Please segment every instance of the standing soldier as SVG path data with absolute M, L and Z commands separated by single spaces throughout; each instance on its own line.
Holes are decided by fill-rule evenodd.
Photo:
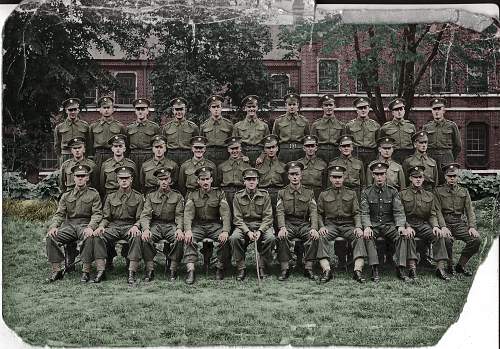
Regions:
M 218 243 L 217 252 L 217 265 L 216 280 L 223 280 L 224 276 L 224 271 L 230 264 L 231 255 L 230 248 L 230 244 L 228 240 L 231 223 L 230 210 L 224 193 L 221 189 L 212 187 L 213 177 L 213 169 L 209 167 L 203 167 L 197 169 L 195 173 L 198 179 L 198 183 L 199 189 L 188 194 L 184 213 L 185 243 L 185 257 L 188 274 L 186 278 L 186 284 L 193 284 L 195 280 L 195 264 L 198 258 L 197 249 L 197 243 L 206 238 L 212 239 Z
M 337 141 L 344 132 L 345 130 L 345 124 L 337 119 L 334 114 L 335 104 L 333 95 L 325 95 L 319 99 L 323 109 L 323 116 L 312 124 L 311 129 L 311 135 L 317 136 L 319 147 L 318 152 L 318 156 L 328 163 L 339 156 L 339 151 Z
M 101 118 L 90 125 L 90 139 L 89 144 L 91 148 L 88 154 L 94 156 L 94 160 L 98 169 L 100 169 L 103 162 L 113 156 L 108 140 L 112 137 L 119 134 L 126 135 L 126 130 L 123 124 L 113 118 L 114 106 L 113 108 L 114 99 L 109 96 L 102 96 L 97 102 L 101 116 Z
M 163 126 L 162 131 L 167 140 L 167 146 L 170 158 L 176 162 L 180 166 L 190 158 L 191 154 L 190 150 L 191 146 L 190 142 L 192 138 L 199 135 L 199 127 L 193 122 L 186 119 L 187 106 L 187 102 L 183 97 L 178 97 L 171 100 L 169 104 L 173 111 L 174 118 Z
M 353 104 L 356 109 L 357 117 L 346 124 L 346 132 L 352 135 L 355 145 L 354 153 L 356 158 L 362 161 L 365 172 L 366 168 L 371 161 L 375 160 L 377 156 L 376 147 L 377 132 L 380 128 L 379 123 L 368 116 L 370 109 L 370 99 L 366 97 L 359 97 L 354 100 Z
M 258 170 L 254 168 L 245 169 L 243 174 L 245 189 L 241 190 L 235 194 L 233 203 L 234 221 L 235 229 L 230 237 L 233 259 L 235 260 L 238 271 L 236 281 L 242 281 L 246 278 L 245 250 L 249 243 L 257 241 L 257 247 L 259 254 L 259 273 L 262 278 L 266 277 L 265 270 L 265 264 L 270 265 L 273 259 L 272 252 L 275 246 L 275 237 L 272 225 L 273 221 L 273 216 L 270 197 L 266 190 L 257 188 L 259 175 Z
M 362 161 L 352 156 L 353 150 L 353 137 L 350 135 L 343 135 L 338 141 L 341 155 L 332 161 L 328 166 L 342 166 L 346 168 L 346 172 L 344 174 L 344 185 L 348 188 L 356 191 L 359 197 L 362 188 L 365 184 L 365 171 Z
M 58 158 L 58 163 L 60 167 L 63 162 L 71 158 L 71 152 L 68 146 L 68 141 L 77 137 L 81 137 L 85 139 L 85 144 L 88 145 L 89 139 L 89 124 L 78 117 L 80 101 L 78 98 L 70 98 L 62 101 L 62 108 L 67 116 L 66 120 L 57 125 L 54 130 L 54 148 Z
M 267 123 L 257 118 L 258 102 L 258 97 L 254 95 L 248 95 L 242 101 L 242 107 L 246 114 L 245 118 L 234 125 L 233 136 L 240 137 L 243 147 L 243 153 L 250 158 L 250 164 L 255 164 L 256 159 L 262 152 L 262 146 L 260 143 L 262 139 L 270 133 Z
M 94 188 L 97 188 L 97 176 L 96 165 L 94 161 L 85 157 L 85 139 L 82 137 L 77 137 L 68 141 L 68 146 L 71 150 L 73 158 L 67 160 L 62 164 L 60 172 L 59 183 L 60 188 L 62 193 L 66 191 L 74 188 L 75 184 L 72 171 L 71 170 L 74 166 L 79 165 L 85 165 L 90 168 L 91 176 L 90 183 L 86 184 Z
M 152 140 L 151 144 L 154 156 L 153 158 L 144 162 L 140 171 L 139 181 L 141 190 L 144 194 L 154 191 L 158 188 L 158 179 L 154 174 L 157 169 L 166 167 L 170 169 L 172 182 L 172 186 L 176 186 L 179 170 L 178 165 L 172 160 L 164 156 L 167 150 L 165 137 L 161 135 L 155 135 Z
M 223 97 L 214 94 L 207 99 L 207 103 L 211 115 L 200 127 L 200 134 L 208 139 L 206 157 L 217 165 L 219 165 L 228 158 L 226 147 L 224 141 L 233 134 L 233 125 L 231 121 L 223 117 L 222 116 L 222 107 Z
M 409 184 L 411 178 L 409 178 L 409 169 L 418 166 L 422 166 L 425 168 L 424 173 L 424 179 L 423 188 L 428 191 L 433 191 L 438 183 L 438 170 L 436 161 L 427 155 L 428 139 L 427 131 L 420 131 L 411 136 L 415 149 L 415 153 L 411 156 L 406 158 L 403 163 L 403 168 L 407 176 L 407 183 Z
M 129 140 L 130 154 L 131 159 L 135 164 L 137 169 L 140 169 L 143 163 L 152 157 L 151 144 L 152 138 L 156 135 L 160 133 L 160 126 L 155 122 L 148 120 L 149 110 L 151 102 L 148 98 L 138 98 L 132 102 L 135 109 L 135 113 L 137 118 L 135 122 L 127 126 L 126 132 Z
M 313 190 L 316 198 L 317 199 L 320 193 L 326 185 L 326 173 L 327 163 L 317 155 L 318 149 L 318 138 L 313 135 L 304 136 L 303 143 L 303 148 L 305 153 L 304 157 L 297 161 L 300 162 L 305 166 L 302 172 L 302 179 L 301 183 L 306 187 Z
M 313 263 L 316 258 L 319 234 L 318 233 L 318 226 L 317 207 L 313 191 L 304 187 L 301 183 L 303 167 L 303 163 L 291 161 L 286 166 L 290 184 L 286 187 L 278 192 L 277 206 L 276 207 L 277 225 L 279 229 L 277 237 L 278 257 L 281 268 L 281 274 L 278 279 L 281 281 L 287 280 L 289 276 L 289 262 L 291 258 L 291 241 L 297 237 L 307 245 L 305 256 L 304 276 L 314 281 Z
M 386 174 L 387 178 L 387 184 L 395 187 L 398 191 L 402 190 L 406 188 L 406 181 L 405 174 L 403 168 L 400 164 L 396 162 L 392 159 L 392 155 L 394 150 L 394 139 L 390 137 L 382 137 L 377 140 L 379 156 L 376 162 L 383 162 L 388 163 L 389 167 Z M 366 179 L 366 184 L 369 185 L 373 184 L 373 177 L 370 169 L 368 169 Z
M 405 158 L 411 155 L 413 151 L 413 144 L 411 137 L 416 131 L 414 124 L 409 121 L 404 119 L 405 113 L 405 107 L 404 100 L 400 98 L 395 98 L 389 103 L 388 108 L 392 113 L 393 117 L 393 120 L 387 122 L 380 128 L 379 137 L 392 137 L 395 141 L 395 150 L 393 155 L 393 159 L 400 164 L 402 164 Z
M 191 148 L 193 156 L 191 159 L 185 161 L 181 166 L 179 170 L 178 189 L 185 195 L 189 192 L 197 189 L 197 179 L 195 172 L 198 168 L 203 167 L 210 167 L 214 169 L 216 168 L 215 164 L 211 161 L 205 158 L 204 156 L 206 149 L 206 145 L 208 141 L 205 137 L 201 136 L 196 136 L 191 139 Z
M 477 230 L 475 213 L 469 193 L 466 189 L 458 185 L 458 170 L 461 166 L 455 162 L 444 166 L 443 170 L 446 180 L 446 184 L 436 188 L 435 194 L 439 202 L 444 220 L 441 223 L 442 230 L 446 236 L 452 236 L 452 239 L 446 239 L 447 250 L 449 258 L 447 272 L 452 275 L 456 273 L 460 273 L 470 277 L 473 273 L 466 269 L 466 265 L 471 257 L 478 252 L 481 244 L 480 234 Z M 454 238 L 465 242 L 465 246 L 462 251 L 458 263 L 453 268 L 453 254 L 452 250 Z M 467 224 L 461 217 L 465 214 L 467 218 Z
M 133 238 L 141 235 L 139 219 L 143 208 L 144 198 L 142 194 L 132 189 L 132 184 L 135 168 L 125 166 L 114 169 L 119 183 L 119 189 L 106 197 L 103 209 L 103 219 L 94 233 L 93 241 L 94 247 L 94 255 L 96 259 L 96 265 L 98 272 L 94 282 L 99 282 L 105 279 L 105 261 L 107 257 L 107 245 L 111 246 L 118 241 L 124 239 L 131 245 L 127 257 L 129 261 L 129 284 L 131 274 L 136 272 L 141 256 L 137 247 L 133 245 L 141 243 Z
M 274 122 L 272 133 L 278 137 L 280 149 L 279 159 L 284 162 L 294 161 L 304 156 L 304 153 L 302 147 L 302 140 L 304 136 L 310 134 L 308 120 L 303 116 L 298 113 L 300 99 L 299 95 L 293 93 L 285 96 L 284 98 L 287 110 L 285 114 L 277 118 Z
M 407 223 L 407 230 L 416 237 L 433 244 L 433 248 L 434 258 L 437 262 L 436 275 L 441 279 L 447 281 L 449 278 L 444 270 L 448 257 L 445 244 L 445 239 L 439 227 L 438 217 L 439 213 L 439 205 L 435 196 L 431 192 L 427 191 L 423 188 L 425 167 L 418 165 L 409 169 L 411 185 L 408 189 L 401 191 L 400 195 L 402 203 L 404 207 Z M 416 279 L 416 261 L 411 259 L 409 267 L 410 278 Z M 415 244 L 411 244 L 410 248 L 415 248 Z
M 145 265 L 145 271 L 144 280 L 147 282 L 154 280 L 154 259 L 156 252 L 155 244 L 161 240 L 166 240 L 170 245 L 170 250 L 167 254 L 166 259 L 170 259 L 170 273 L 169 278 L 171 282 L 177 280 L 177 271 L 183 255 L 183 222 L 184 200 L 183 196 L 177 191 L 171 188 L 172 179 L 169 168 L 159 168 L 154 173 L 158 180 L 159 184 L 158 190 L 147 194 L 140 220 L 142 232 L 140 239 L 142 241 L 142 254 Z M 135 283 L 136 275 L 133 273 L 128 277 L 132 283 Z M 132 244 L 136 248 L 141 246 L 140 244 Z
M 440 184 L 444 183 L 444 178 L 442 170 L 442 166 L 456 161 L 461 150 L 462 146 L 460 133 L 455 122 L 445 119 L 444 115 L 446 111 L 445 104 L 445 100 L 441 98 L 436 98 L 431 101 L 433 120 L 423 126 L 423 130 L 427 132 L 429 140 L 429 155 L 437 162 L 437 166 L 439 173 L 439 182 Z
M 383 237 L 392 241 L 395 246 L 395 261 L 397 268 L 397 276 L 405 282 L 412 281 L 406 274 L 406 267 L 410 260 L 417 259 L 416 254 L 409 248 L 409 244 L 414 243 L 412 234 L 405 229 L 406 223 L 406 219 L 400 197 L 396 188 L 389 186 L 386 182 L 386 173 L 388 165 L 382 162 L 374 162 L 370 167 L 374 180 L 374 184 L 363 190 L 361 200 L 361 218 L 364 229 L 364 239 L 370 239 L 366 244 L 368 255 L 377 254 L 374 239 L 379 237 Z M 373 267 L 373 279 L 379 280 L 378 269 L 375 264 Z
M 119 187 L 116 175 L 114 171 L 117 167 L 127 166 L 136 169 L 136 164 L 132 160 L 125 158 L 124 154 L 126 150 L 126 139 L 124 135 L 119 134 L 110 138 L 107 143 L 111 145 L 111 149 L 113 153 L 113 157 L 103 162 L 100 172 L 100 183 L 99 187 L 102 197 L 116 191 Z
M 333 278 L 333 273 L 330 268 L 328 248 L 329 241 L 334 241 L 338 237 L 342 237 L 350 241 L 353 248 L 354 272 L 353 279 L 361 283 L 365 281 L 362 275 L 364 263 L 364 258 L 368 256 L 369 264 L 374 266 L 373 273 L 374 277 L 378 275 L 376 268 L 378 263 L 377 254 L 368 255 L 365 244 L 361 222 L 361 218 L 358 199 L 355 191 L 348 189 L 343 185 L 344 180 L 344 176 L 347 170 L 344 166 L 333 166 L 328 167 L 329 179 L 332 187 L 321 193 L 318 200 L 319 239 L 317 257 L 322 268 L 323 272 L 320 282 L 325 283 Z M 373 243 L 370 239 L 367 243 Z
M 81 257 L 83 265 L 83 270 L 82 279 L 85 274 L 90 272 L 91 264 L 93 260 L 93 246 L 89 239 L 100 222 L 102 218 L 101 203 L 98 192 L 94 189 L 87 186 L 91 169 L 86 165 L 77 165 L 72 168 L 75 183 L 75 187 L 70 191 L 64 193 L 58 203 L 58 208 L 51 221 L 50 225 L 46 238 L 46 248 L 48 260 L 51 263 L 52 271 L 47 281 L 52 282 L 63 279 L 64 273 L 61 269 L 61 263 L 64 259 L 64 255 L 59 247 L 60 244 L 66 244 L 77 242 L 81 243 Z

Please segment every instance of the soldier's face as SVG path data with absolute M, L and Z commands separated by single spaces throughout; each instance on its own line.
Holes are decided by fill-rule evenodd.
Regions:
M 155 157 L 158 158 L 162 158 L 164 155 L 166 151 L 166 145 L 164 144 L 158 144 L 160 145 L 155 145 L 153 148 L 153 152 Z
M 166 176 L 158 179 L 160 188 L 162 190 L 168 190 L 170 187 L 171 182 L 171 178 L 170 176 Z
M 85 152 L 85 148 L 84 145 L 80 145 L 79 147 L 72 147 L 71 150 L 72 155 L 77 159 L 81 159 L 83 156 Z
M 291 173 L 288 173 L 288 177 L 290 184 L 294 185 L 298 185 L 301 183 L 302 177 L 302 173 L 300 170 L 296 170 Z
M 369 106 L 359 106 L 361 107 L 356 107 L 356 111 L 358 116 L 362 118 L 364 118 L 368 116 L 369 112 Z
M 424 140 L 419 140 L 415 142 L 414 141 L 414 145 L 418 152 L 423 153 L 424 153 L 427 151 L 428 145 L 428 140 Z
M 342 176 L 334 175 L 330 175 L 329 178 L 331 183 L 334 188 L 338 188 L 342 187 L 344 181 L 344 177 Z
M 397 120 L 400 120 L 404 118 L 405 112 L 404 105 L 400 105 L 400 106 L 395 107 L 392 111 L 393 118 Z
M 272 158 L 276 157 L 276 153 L 277 155 L 278 148 L 277 144 L 273 144 L 273 145 L 264 146 L 264 151 L 267 156 L 271 158 Z
M 244 107 L 245 113 L 246 111 L 247 116 L 251 117 L 255 117 L 257 112 L 258 107 L 257 104 L 252 104 L 254 105 L 247 105 Z
M 88 179 L 89 181 L 89 176 L 87 175 L 74 175 L 74 177 L 75 185 L 79 188 L 84 187 L 87 183 Z
M 79 112 L 79 105 L 77 104 L 73 104 L 66 107 L 65 110 L 66 113 L 70 119 L 74 119 L 78 116 Z
M 221 102 L 215 102 L 210 104 L 210 112 L 211 116 L 217 119 L 221 116 L 222 108 L 222 106 Z
M 119 177 L 118 179 L 118 183 L 121 189 L 126 189 L 130 188 L 132 181 L 132 177 Z
M 350 156 L 352 154 L 353 148 L 352 144 L 346 144 L 339 146 L 341 154 L 345 156 Z
M 203 157 L 206 150 L 206 148 L 205 146 L 195 145 L 192 146 L 192 151 L 195 158 L 200 159 Z
M 247 190 L 254 191 L 257 187 L 258 183 L 258 179 L 255 177 L 251 178 L 248 178 L 244 179 L 244 183 Z
M 328 103 L 324 103 L 322 107 L 323 107 L 324 115 L 328 116 L 332 116 L 334 114 L 334 110 L 335 106 L 333 102 L 326 102 Z
M 186 113 L 186 108 L 185 104 L 176 104 L 173 106 L 173 110 L 174 116 L 177 120 L 182 120 L 184 117 Z
M 448 185 L 453 186 L 457 184 L 458 180 L 458 176 L 456 175 L 445 175 L 445 178 Z
M 435 121 L 439 121 L 443 119 L 444 117 L 445 112 L 445 108 L 442 106 L 436 106 L 432 108 L 432 112 L 433 118 Z
M 101 115 L 105 117 L 108 117 L 112 115 L 114 111 L 114 107 L 111 105 L 102 105 L 99 110 Z
M 304 152 L 305 152 L 307 156 L 311 157 L 315 155 L 317 151 L 317 144 L 307 144 L 303 146 Z
M 384 147 L 379 147 L 379 152 L 381 156 L 385 159 L 387 159 L 391 158 L 392 155 L 394 150 L 393 146 L 382 146 Z
M 421 188 L 423 184 L 424 180 L 424 178 L 421 174 L 420 176 L 410 176 L 410 181 L 412 182 L 413 186 L 417 188 Z
M 201 189 L 206 191 L 210 190 L 213 179 L 211 176 L 203 176 L 199 178 L 198 177 L 197 182 Z
M 386 172 L 382 172 L 384 173 L 376 172 L 378 173 L 372 173 L 372 176 L 374 180 L 375 184 L 379 185 L 383 185 L 386 181 Z
M 286 108 L 288 113 L 296 113 L 298 110 L 299 105 L 298 104 L 296 101 L 290 101 L 286 103 Z
M 124 154 L 126 147 L 125 149 L 125 145 L 121 144 L 113 144 L 111 149 L 114 155 L 116 156 L 120 156 Z
M 144 121 L 147 117 L 149 113 L 149 108 L 144 104 L 137 104 L 135 107 L 135 113 L 138 121 Z
M 240 157 L 241 153 L 241 147 L 239 144 L 238 146 L 234 146 L 230 148 L 228 148 L 229 154 L 230 154 L 230 158 L 234 159 L 238 159 Z

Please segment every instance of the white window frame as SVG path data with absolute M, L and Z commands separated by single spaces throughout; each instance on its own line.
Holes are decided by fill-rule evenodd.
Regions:
M 339 93 L 341 88 L 340 84 L 341 78 L 340 80 L 340 75 L 341 67 L 340 60 L 336 58 L 318 58 L 317 61 L 317 89 L 318 93 Z M 320 87 L 320 63 L 323 61 L 335 61 L 337 64 L 338 69 L 338 73 L 337 78 L 338 78 L 337 85 L 337 89 L 335 90 L 322 90 Z

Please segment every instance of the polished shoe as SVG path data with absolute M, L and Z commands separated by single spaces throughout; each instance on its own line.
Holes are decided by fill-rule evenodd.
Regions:
M 176 281 L 178 279 L 178 275 L 177 270 L 170 270 L 169 279 L 172 282 Z
M 353 274 L 353 279 L 356 281 L 360 283 L 364 283 L 365 281 L 365 279 L 364 279 L 361 271 L 357 270 L 355 270 Z
M 404 267 L 398 267 L 396 270 L 398 278 L 405 282 L 409 282 L 412 280 L 406 275 Z
M 216 280 L 220 281 L 224 279 L 224 269 L 218 268 L 217 267 L 216 274 Z
M 106 279 L 105 272 L 106 271 L 101 270 L 99 271 L 98 271 L 93 281 L 93 283 L 99 283 L 105 280 Z
M 237 275 L 236 278 L 237 281 L 243 281 L 245 279 L 246 275 L 246 269 L 242 269 L 240 270 L 239 271 Z
M 90 280 L 90 273 L 86 272 L 83 272 L 80 279 L 80 282 L 85 283 L 89 282 Z
M 304 276 L 309 279 L 311 280 L 315 280 L 315 276 L 312 270 L 313 269 L 305 269 L 304 272 Z
M 371 280 L 375 282 L 379 282 L 380 280 L 379 272 L 378 270 L 378 266 L 372 266 L 372 273 Z
M 136 276 L 136 272 L 134 271 L 129 271 L 127 283 L 130 285 L 132 285 L 136 283 L 137 281 Z
M 150 282 L 154 280 L 154 270 L 147 270 L 149 271 L 145 271 L 145 274 L 143 280 L 145 282 Z
M 325 283 L 333 279 L 334 278 L 332 270 L 328 270 L 323 272 L 319 281 L 321 282 L 319 283 Z
M 62 270 L 58 270 L 60 271 L 56 271 L 52 272 L 48 279 L 45 280 L 50 283 L 57 281 L 63 279 L 64 274 Z
M 195 281 L 195 271 L 193 270 L 191 270 L 187 272 L 187 275 L 185 280 L 186 284 L 192 285 Z
M 435 271 L 437 277 L 445 281 L 449 281 L 450 279 L 448 275 L 446 273 L 444 269 L 440 268 L 436 269 L 436 273 Z
M 418 280 L 418 275 L 417 277 L 416 269 L 412 268 L 410 268 L 408 274 L 409 278 L 415 281 Z
M 455 267 L 456 273 L 461 274 L 463 274 L 465 276 L 469 276 L 469 277 L 473 275 L 474 274 L 470 271 L 466 269 L 459 264 L 458 263 Z
M 447 274 L 451 276 L 455 276 L 456 274 L 456 273 L 455 269 L 453 265 L 448 265 L 447 269 L 446 270 Z
M 285 269 L 281 271 L 281 273 L 278 278 L 279 281 L 286 281 L 289 277 L 289 269 Z

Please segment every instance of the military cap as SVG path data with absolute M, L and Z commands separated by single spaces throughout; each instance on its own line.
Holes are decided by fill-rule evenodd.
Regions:
M 208 97 L 206 101 L 206 104 L 209 106 L 214 102 L 218 101 L 222 103 L 223 103 L 224 99 L 222 96 L 218 95 L 213 95 L 209 97 Z
M 208 144 L 208 140 L 206 137 L 202 136 L 195 136 L 190 139 L 190 144 L 193 146 L 206 146 L 207 142 Z
M 80 175 L 89 175 L 92 171 L 89 165 L 79 164 L 74 166 L 71 169 L 71 171 L 75 176 Z
M 254 95 L 249 95 L 245 97 L 244 97 L 241 104 L 242 106 L 246 106 L 257 105 L 259 98 L 258 96 Z
M 444 175 L 458 175 L 458 171 L 460 168 L 460 164 L 456 163 L 450 163 L 445 165 L 444 164 L 443 169 Z
M 409 169 L 409 175 L 413 177 L 423 176 L 425 170 L 425 166 L 421 165 L 417 165 L 412 167 Z
M 206 167 L 201 167 L 195 170 L 194 174 L 199 178 L 203 176 L 212 176 L 212 174 L 214 170 L 212 167 L 208 166 Z
M 66 108 L 71 105 L 75 104 L 80 105 L 81 102 L 80 99 L 76 98 L 68 98 L 62 102 L 62 107 L 65 108 Z
M 262 139 L 260 143 L 265 147 L 268 147 L 277 144 L 279 140 L 277 136 L 273 134 L 270 134 Z
M 126 136 L 122 134 L 118 134 L 113 136 L 106 142 L 111 145 L 116 145 L 121 144 L 125 145 L 126 143 Z
M 347 134 L 340 137 L 337 141 L 337 142 L 339 145 L 352 144 L 353 142 L 354 141 L 352 136 Z
M 155 135 L 151 140 L 151 144 L 153 147 L 162 144 L 166 144 L 167 142 L 167 138 L 162 135 Z
M 344 172 L 348 171 L 347 170 L 347 168 L 343 166 L 337 165 L 330 165 L 327 169 L 329 177 L 330 176 L 336 176 L 338 177 L 343 176 Z
M 369 167 L 373 174 L 374 173 L 385 173 L 389 167 L 388 163 L 376 161 L 374 162 L 372 162 Z
M 114 169 L 114 171 L 118 178 L 127 178 L 133 176 L 135 172 L 135 169 L 129 166 L 120 166 Z
M 168 167 L 161 167 L 154 171 L 153 175 L 158 178 L 161 179 L 166 177 L 170 177 L 171 175 L 172 168 Z
M 151 105 L 151 100 L 148 99 L 148 98 L 140 97 L 142 98 L 138 98 L 132 101 L 132 105 L 135 107 L 140 104 L 145 106 L 148 107 Z
M 180 105 L 184 104 L 186 106 L 188 105 L 187 100 L 181 97 L 177 97 L 169 101 L 169 105 L 170 107 L 174 107 L 176 105 Z
M 314 135 L 305 135 L 303 139 L 303 145 L 313 144 L 317 144 L 318 142 L 318 138 Z
M 405 103 L 404 99 L 398 97 L 391 100 L 388 105 L 388 109 L 392 111 L 394 109 L 397 107 L 404 106 L 405 104 Z
M 68 141 L 68 145 L 70 148 L 79 147 L 85 144 L 85 138 L 81 137 L 75 137 Z
M 411 140 L 414 142 L 418 141 L 423 139 L 428 140 L 428 133 L 425 131 L 422 130 L 417 132 L 413 134 L 412 133 Z
M 241 137 L 235 136 L 225 139 L 224 144 L 229 148 L 233 148 L 241 145 Z
M 357 108 L 357 107 L 368 106 L 370 105 L 370 99 L 367 97 L 357 97 L 353 102 L 353 106 Z
M 322 105 L 326 103 L 334 103 L 334 96 L 331 94 L 327 94 L 323 96 L 319 99 L 320 104 Z
M 248 169 L 244 169 L 242 173 L 244 179 L 251 178 L 259 178 L 259 173 L 257 169 L 253 168 L 246 168 Z
M 301 172 L 302 171 L 304 170 L 304 166 L 301 162 L 295 161 L 289 161 L 285 166 L 285 170 L 289 173 L 296 173 L 299 168 Z
M 446 102 L 445 99 L 441 98 L 435 98 L 433 99 L 432 99 L 430 104 L 431 106 L 431 108 L 440 106 L 444 107 L 446 106 Z
M 395 142 L 396 142 L 394 138 L 390 137 L 381 137 L 376 140 L 378 146 L 381 147 L 386 146 L 388 145 L 393 146 Z
M 113 97 L 109 96 L 103 96 L 99 98 L 97 102 L 98 106 L 111 105 L 113 105 L 114 101 Z
M 286 102 L 291 101 L 295 101 L 299 102 L 300 100 L 300 95 L 299 95 L 295 93 L 290 93 L 284 96 L 284 101 Z

